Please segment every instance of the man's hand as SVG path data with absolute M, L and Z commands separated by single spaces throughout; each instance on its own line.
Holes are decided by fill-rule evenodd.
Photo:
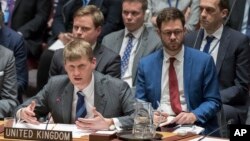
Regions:
M 194 123 L 197 119 L 195 115 L 193 113 L 189 112 L 190 113 L 186 112 L 182 112 L 176 116 L 172 121 L 171 123 L 182 124 L 194 124 Z
M 157 111 L 155 112 L 154 113 L 154 119 L 153 120 L 155 125 L 159 126 L 159 124 L 166 121 L 168 116 L 168 114 L 164 112 Z
M 113 123 L 113 120 L 111 119 L 104 118 L 99 112 L 98 113 L 94 107 L 93 111 L 94 115 L 94 118 L 87 119 L 83 118 L 78 118 L 77 122 L 76 120 L 76 125 L 79 129 L 88 130 L 98 130 L 109 129 L 110 125 L 114 124 Z
M 39 124 L 39 123 L 34 112 L 34 110 L 36 105 L 35 101 L 32 101 L 31 104 L 26 107 L 21 109 L 20 114 L 20 118 L 25 121 L 29 123 L 35 124 Z
M 72 33 L 61 33 L 58 35 L 58 39 L 62 41 L 64 45 L 71 41 L 73 38 L 73 37 Z

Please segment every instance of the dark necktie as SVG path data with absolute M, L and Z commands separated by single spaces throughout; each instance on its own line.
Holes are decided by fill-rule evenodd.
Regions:
M 87 115 L 86 104 L 85 106 L 84 96 L 82 92 L 83 91 L 79 91 L 77 92 L 78 98 L 76 108 L 76 121 L 79 117 L 83 118 Z
M 123 76 L 128 67 L 128 64 L 129 60 L 133 45 L 132 42 L 133 44 L 133 39 L 134 37 L 132 33 L 128 33 L 127 35 L 129 38 L 128 42 L 123 55 L 121 62 L 121 76 Z
M 177 77 L 175 69 L 173 64 L 175 60 L 176 59 L 172 57 L 168 59 L 170 60 L 169 70 L 169 88 L 170 98 L 170 102 L 172 109 L 176 114 L 177 116 L 182 110 L 180 100 L 178 85 Z
M 213 41 L 214 37 L 215 36 L 207 36 L 206 38 L 207 42 L 204 47 L 203 52 L 208 53 L 209 53 L 210 46 L 212 41 Z
M 7 0 L 7 4 L 6 9 L 2 12 L 4 12 L 4 20 L 6 21 L 4 21 L 7 26 L 8 24 L 9 28 L 11 24 L 11 19 L 14 7 L 14 3 L 15 5 L 14 0 Z
M 89 0 L 82 0 L 83 2 L 83 6 L 89 5 L 88 4 Z

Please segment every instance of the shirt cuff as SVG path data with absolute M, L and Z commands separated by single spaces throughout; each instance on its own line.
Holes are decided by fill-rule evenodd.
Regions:
M 122 130 L 121 126 L 123 125 L 119 122 L 118 118 L 112 118 L 115 126 L 116 128 L 116 130 L 121 131 Z

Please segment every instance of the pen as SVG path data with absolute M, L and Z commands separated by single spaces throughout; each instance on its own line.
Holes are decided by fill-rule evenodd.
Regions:
M 162 113 L 161 115 L 162 110 L 160 104 L 160 102 L 158 100 L 157 102 L 159 113 L 160 122 L 159 120 L 157 126 L 158 128 L 160 124 L 161 122 L 162 124 Z

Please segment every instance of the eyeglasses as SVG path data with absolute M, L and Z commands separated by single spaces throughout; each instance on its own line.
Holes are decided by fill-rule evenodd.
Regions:
M 171 37 L 172 34 L 175 34 L 173 35 L 178 36 L 182 34 L 183 32 L 183 30 L 174 30 L 172 31 L 162 31 L 162 34 L 167 36 L 170 37 Z

